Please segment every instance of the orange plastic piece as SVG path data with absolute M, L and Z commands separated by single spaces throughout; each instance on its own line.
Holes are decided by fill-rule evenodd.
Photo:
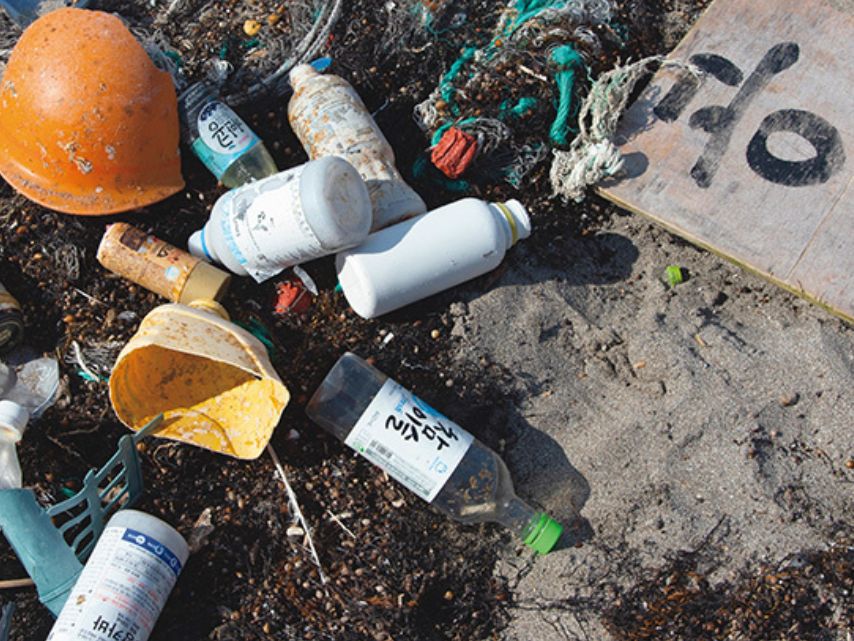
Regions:
M 450 127 L 443 135 L 439 142 L 433 149 L 431 155 L 431 161 L 444 175 L 451 179 L 459 178 L 469 167 L 475 158 L 478 149 L 477 140 L 474 136 L 466 133 L 455 127 Z
M 118 18 L 103 12 L 64 7 L 44 15 L 25 30 L 12 52 L 0 86 L 0 173 L 15 189 L 37 203 L 64 213 L 91 215 L 115 213 L 142 207 L 163 199 L 183 189 L 184 183 L 180 173 L 179 130 L 175 89 L 169 73 L 157 69 L 141 45 Z
M 310 307 L 312 302 L 311 295 L 299 279 L 294 278 L 285 280 L 280 282 L 276 285 L 276 291 L 277 297 L 274 309 L 274 313 L 278 315 L 285 315 L 291 312 L 298 314 L 305 313 Z

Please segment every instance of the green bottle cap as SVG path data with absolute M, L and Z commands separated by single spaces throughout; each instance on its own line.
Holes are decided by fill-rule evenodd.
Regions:
M 539 554 L 544 555 L 550 552 L 559 539 L 563 530 L 563 526 L 545 513 L 540 513 L 532 519 L 529 532 L 523 542 Z

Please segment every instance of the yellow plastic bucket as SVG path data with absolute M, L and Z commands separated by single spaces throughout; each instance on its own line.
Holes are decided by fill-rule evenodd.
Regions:
M 179 304 L 166 304 L 152 310 L 143 320 L 137 332 L 119 354 L 110 378 L 110 400 L 119 419 L 131 429 L 138 430 L 161 412 L 164 420 L 156 435 L 187 443 L 243 459 L 256 459 L 267 445 L 289 399 L 289 393 L 270 363 L 264 345 L 254 336 L 229 321 L 223 308 L 212 301 L 195 301 L 192 307 Z

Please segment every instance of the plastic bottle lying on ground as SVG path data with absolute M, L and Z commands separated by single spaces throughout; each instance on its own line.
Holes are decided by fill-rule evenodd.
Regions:
M 134 510 L 126 509 L 118 512 L 110 519 L 47 638 L 51 641 L 82 641 L 147 640 L 189 555 L 189 549 L 185 540 L 175 529 L 156 517 Z
M 22 473 L 17 454 L 16 446 L 21 439 L 31 417 L 38 418 L 56 400 L 59 384 L 59 368 L 56 360 L 47 357 L 27 359 L 16 370 L 0 362 L 0 404 L 0 490 L 22 488 Z
M 335 157 L 324 157 L 228 192 L 218 199 L 204 228 L 191 236 L 188 243 L 191 254 L 223 265 L 235 274 L 250 275 L 259 283 L 292 266 L 357 245 L 367 238 L 371 222 L 371 204 L 365 184 L 355 169 L 345 160 Z
M 218 97 L 214 89 L 204 82 L 196 82 L 179 95 L 179 110 L 182 122 L 182 135 L 195 154 L 223 185 L 232 188 L 273 175 L 278 171 L 276 164 L 263 143 L 254 131 L 227 105 Z
M 342 356 L 323 381 L 305 409 L 309 417 L 419 496 L 449 516 L 462 523 L 498 522 L 514 532 L 529 546 L 540 554 L 546 554 L 555 546 L 562 532 L 562 526 L 543 512 L 537 511 L 516 496 L 507 467 L 495 452 L 391 379 L 351 352 Z
M 367 184 L 373 207 L 373 222 L 370 230 L 375 231 L 399 221 L 426 212 L 426 206 L 418 194 L 405 182 L 396 168 L 394 151 L 353 87 L 343 79 L 332 74 L 322 75 L 310 65 L 298 65 L 290 71 L 290 81 L 295 93 L 288 104 L 288 117 L 293 130 L 312 160 L 326 156 L 339 156 L 353 164 Z
M 16 299 L 11 295 L 2 283 L 0 283 L 0 352 L 4 352 L 10 349 L 20 342 L 23 335 L 23 322 L 20 305 Z
M 530 219 L 523 205 L 514 199 L 503 203 L 488 203 L 472 198 L 466 198 L 372 234 L 360 246 L 337 255 L 336 264 L 340 285 L 352 309 L 363 318 L 373 318 L 434 294 L 492 270 L 499 265 L 507 250 L 519 240 L 529 237 L 531 229 Z
M 22 472 L 16 450 L 16 444 L 20 441 L 29 420 L 29 412 L 24 408 L 16 403 L 6 400 L 0 400 L 0 490 L 22 488 Z
M 230 279 L 230 275 L 174 246 L 125 223 L 116 223 L 108 226 L 97 251 L 97 260 L 107 269 L 136 283 L 172 301 L 186 304 L 201 299 L 220 300 L 225 295 Z

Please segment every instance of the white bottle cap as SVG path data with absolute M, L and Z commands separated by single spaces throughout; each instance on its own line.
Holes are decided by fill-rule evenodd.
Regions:
M 16 443 L 20 441 L 22 437 L 30 417 L 29 411 L 25 408 L 17 403 L 7 400 L 0 400 L 0 440 Z
M 207 253 L 204 240 L 204 228 L 193 233 L 188 240 L 188 248 L 190 253 L 196 257 L 208 260 L 213 260 L 213 258 Z

